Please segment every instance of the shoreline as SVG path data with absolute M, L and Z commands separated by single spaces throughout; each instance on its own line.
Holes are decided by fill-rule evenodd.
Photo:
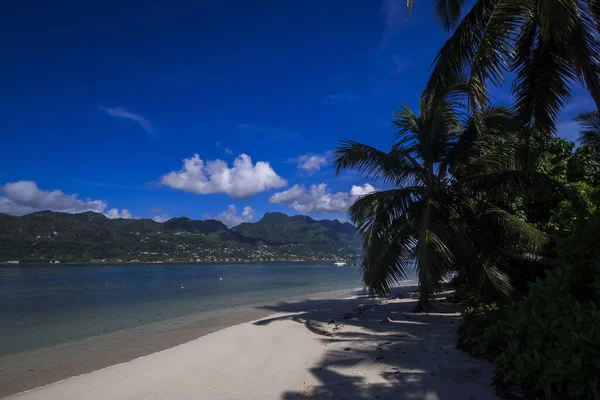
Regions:
M 492 384 L 493 366 L 472 358 L 456 348 L 455 334 L 461 318 L 458 305 L 445 302 L 436 302 L 436 310 L 428 314 L 415 314 L 411 312 L 416 301 L 410 285 L 397 289 L 392 298 L 376 301 L 357 293 L 349 297 L 295 300 L 264 306 L 263 311 L 269 315 L 222 329 L 157 352 L 15 395 L 10 399 L 65 399 L 196 398 L 205 399 L 230 398 L 234 399 L 351 398 L 425 398 L 429 399 L 460 398 L 494 399 Z
M 269 309 L 275 302 L 258 302 L 240 306 L 211 310 L 122 330 L 57 344 L 0 356 L 0 398 L 32 390 L 82 375 L 164 351 L 227 328 L 265 317 L 273 313 Z M 308 295 L 293 297 L 288 300 L 298 301 L 311 299 L 315 300 L 346 297 L 359 292 L 361 288 L 349 288 L 325 292 L 316 292 Z

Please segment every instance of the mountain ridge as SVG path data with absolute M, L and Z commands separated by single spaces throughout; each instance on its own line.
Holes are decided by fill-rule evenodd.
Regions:
M 217 261 L 227 259 L 254 260 L 269 259 L 305 259 L 334 258 L 355 254 L 358 248 L 353 225 L 335 220 L 316 220 L 308 216 L 297 215 L 291 216 L 277 212 L 267 212 L 259 221 L 243 223 L 230 229 L 219 220 L 194 220 L 187 217 L 176 217 L 163 222 L 157 222 L 150 219 L 109 219 L 103 214 L 92 212 L 73 214 L 48 211 L 39 211 L 27 215 L 15 216 L 0 213 L 0 261 L 15 260 L 26 262 L 48 262 L 54 260 L 65 262 L 108 260 L 139 261 Z

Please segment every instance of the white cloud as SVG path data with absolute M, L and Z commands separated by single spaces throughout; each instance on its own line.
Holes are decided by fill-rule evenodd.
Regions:
M 229 155 L 233 154 L 233 151 L 229 148 L 227 148 L 223 151 L 225 151 L 225 153 Z
M 156 215 L 151 218 L 153 221 L 161 223 L 168 221 L 171 217 L 167 214 L 159 214 L 161 215 Z
M 133 121 L 139 124 L 142 128 L 148 132 L 152 132 L 152 126 L 149 121 L 142 116 L 138 114 L 128 111 L 124 108 L 102 108 L 107 114 L 113 117 L 125 118 Z
M 244 207 L 242 211 L 241 215 L 236 215 L 237 211 L 235 205 L 229 205 L 227 209 L 223 212 L 215 216 L 205 215 L 205 219 L 214 219 L 218 220 L 222 222 L 229 227 L 236 226 L 243 222 L 249 222 L 254 220 L 256 210 L 249 206 Z
M 374 187 L 368 183 L 361 186 L 352 186 L 350 192 L 339 192 L 333 193 L 328 191 L 326 183 L 315 185 L 311 185 L 308 191 L 304 185 L 295 185 L 288 190 L 282 192 L 276 193 L 270 197 L 269 202 L 277 204 L 285 204 L 297 211 L 306 214 L 313 214 L 329 212 L 346 212 L 358 197 L 377 191 Z
M 307 154 L 299 157 L 299 160 L 297 168 L 302 170 L 309 174 L 313 174 L 320 170 L 323 166 L 324 168 L 327 164 L 327 160 L 324 156 L 316 155 L 311 155 Z
M 366 195 L 371 193 L 377 191 L 373 186 L 367 183 L 362 186 L 359 186 L 353 185 L 350 192 L 351 196 L 356 197 L 358 197 Z
M 33 212 L 44 210 L 49 210 L 70 213 L 76 213 L 88 211 L 101 212 L 107 207 L 107 202 L 99 200 L 83 200 L 79 199 L 77 194 L 68 195 L 59 190 L 47 191 L 38 188 L 36 182 L 32 181 L 20 181 L 5 184 L 0 190 L 5 195 L 0 198 L 0 212 L 15 215 L 22 215 Z
M 72 194 L 68 195 L 59 190 L 48 191 L 40 189 L 35 181 L 20 181 L 5 184 L 0 189 L 4 196 L 0 196 L 0 212 L 12 215 L 23 215 L 39 211 L 48 210 L 67 213 L 80 213 L 88 211 L 103 213 L 108 204 L 106 201 L 100 200 L 80 199 L 77 194 Z M 133 217 L 129 210 L 125 209 L 119 210 L 114 208 L 103 214 L 110 218 L 122 218 L 131 219 Z
M 132 219 L 133 217 L 130 211 L 126 209 L 122 209 L 119 213 L 119 210 L 115 208 L 108 210 L 105 214 L 108 218 L 113 219 L 121 218 L 126 219 Z
M 230 169 L 227 162 L 219 159 L 212 161 L 204 161 L 195 153 L 192 158 L 183 159 L 183 168 L 179 171 L 173 171 L 161 177 L 160 182 L 164 185 L 177 189 L 198 194 L 205 194 L 224 193 L 236 199 L 246 199 L 264 191 L 275 188 L 281 188 L 287 185 L 287 181 L 275 173 L 269 163 L 260 161 L 253 164 L 251 159 L 246 153 L 236 157 Z

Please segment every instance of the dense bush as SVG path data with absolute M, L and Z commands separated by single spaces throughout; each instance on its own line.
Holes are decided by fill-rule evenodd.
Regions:
M 499 324 L 507 345 L 497 360 L 500 365 L 499 373 L 504 382 L 515 386 L 528 396 L 552 399 L 600 399 L 600 309 L 600 219 L 595 219 L 578 228 L 570 238 L 563 241 L 558 248 L 559 256 L 556 268 L 549 272 L 545 279 L 539 279 L 532 284 L 529 294 L 507 310 L 507 317 Z
M 480 303 L 475 305 L 466 307 L 463 315 L 464 321 L 463 325 L 458 329 L 458 347 L 474 356 L 486 359 L 493 362 L 505 346 L 504 338 L 497 323 L 502 311 L 495 303 L 489 304 Z

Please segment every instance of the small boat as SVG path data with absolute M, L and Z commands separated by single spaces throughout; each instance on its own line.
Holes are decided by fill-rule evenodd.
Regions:
M 337 261 L 333 263 L 335 264 L 333 265 L 338 266 L 346 266 L 347 264 L 343 261 Z

